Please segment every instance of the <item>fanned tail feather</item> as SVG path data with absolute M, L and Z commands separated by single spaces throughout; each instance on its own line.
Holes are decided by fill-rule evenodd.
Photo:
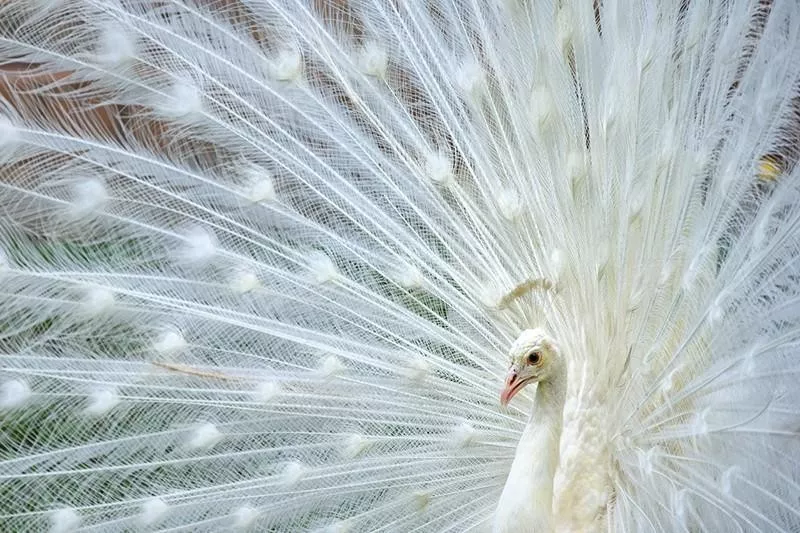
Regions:
M 152 0 L 30 2 L 0 2 L 0 523 L 4 531 L 127 531 L 480 531 L 488 529 L 530 407 L 530 395 L 503 411 L 497 404 L 509 344 L 524 327 L 546 326 L 569 360 L 571 399 L 566 408 L 554 512 L 613 531 L 788 531 L 800 525 L 798 346 L 800 331 L 800 172 L 797 168 L 800 76 L 800 9 L 794 1 L 622 2 L 459 2 Z M 587 405 L 601 406 L 588 425 Z

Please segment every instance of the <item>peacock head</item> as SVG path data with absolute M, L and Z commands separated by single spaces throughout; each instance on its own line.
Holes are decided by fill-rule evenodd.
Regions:
M 511 363 L 500 398 L 501 403 L 504 407 L 517 393 L 530 383 L 548 381 L 554 374 L 561 363 L 557 346 L 551 337 L 541 328 L 524 330 L 511 346 L 509 352 Z

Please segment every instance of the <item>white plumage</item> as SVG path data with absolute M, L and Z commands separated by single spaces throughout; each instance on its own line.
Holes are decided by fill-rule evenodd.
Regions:
M 543 330 L 525 330 L 511 348 L 512 362 L 500 402 L 506 406 L 510 399 L 530 383 L 537 383 L 535 409 L 523 432 L 493 520 L 493 533 L 501 533 L 520 531 L 552 531 L 554 523 L 551 508 L 553 497 L 553 482 L 559 459 L 559 439 L 561 434 L 567 379 L 567 370 L 563 359 L 553 340 Z M 590 524 L 583 524 L 586 530 Z
M 0 4 L 0 531 L 82 531 L 791 531 L 800 530 L 800 391 L 800 172 L 797 168 L 800 84 L 800 7 L 794 0 L 425 2 L 256 0 L 28 0 Z M 522 376 L 534 376 L 525 392 L 501 409 L 497 394 Z

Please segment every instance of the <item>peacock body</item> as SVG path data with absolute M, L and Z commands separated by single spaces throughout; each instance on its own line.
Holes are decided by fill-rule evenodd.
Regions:
M 590 1 L 173 0 L 0 1 L 0 530 L 5 532 L 228 531 L 520 531 L 800 531 L 800 171 L 797 167 L 800 84 L 800 5 L 793 0 Z

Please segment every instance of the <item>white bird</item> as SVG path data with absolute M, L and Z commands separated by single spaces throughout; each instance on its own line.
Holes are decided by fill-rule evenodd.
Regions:
M 554 342 L 541 329 L 525 330 L 511 348 L 512 360 L 504 389 L 501 395 L 501 403 L 506 406 L 510 399 L 530 383 L 538 383 L 536 392 L 535 409 L 523 432 L 494 517 L 494 531 L 498 533 L 520 531 L 552 531 L 551 508 L 553 497 L 553 481 L 559 459 L 558 452 L 567 383 L 565 364 Z
M 368 0 L 0 0 L 0 532 L 228 531 L 691 532 L 800 531 L 800 168 L 800 5 L 794 0 L 592 1 Z

